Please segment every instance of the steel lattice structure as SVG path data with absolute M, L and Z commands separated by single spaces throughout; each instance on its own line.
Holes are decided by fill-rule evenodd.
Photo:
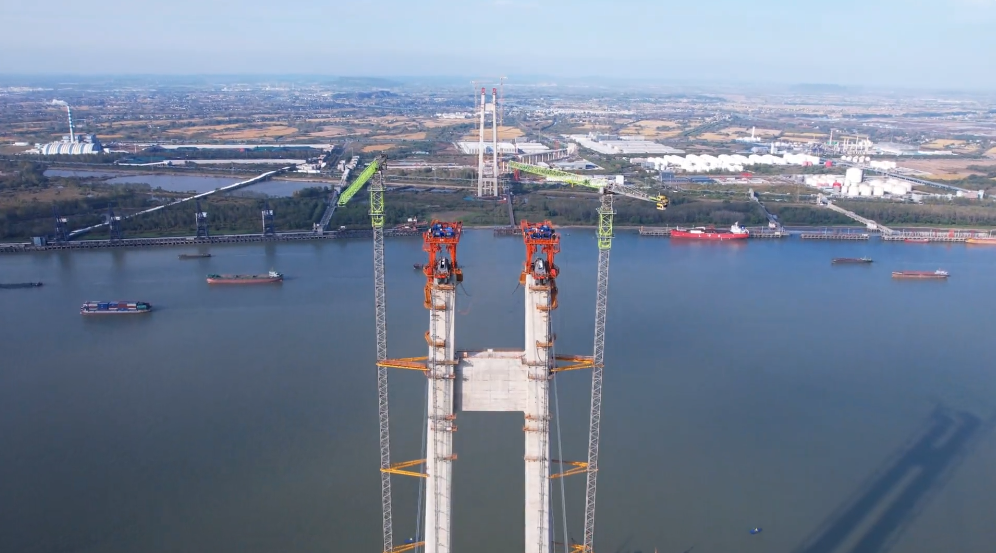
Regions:
M 613 216 L 612 195 L 604 194 L 601 199 L 597 237 L 599 251 L 597 273 L 595 326 L 594 331 L 592 382 L 588 455 L 586 471 L 587 475 L 583 543 L 584 552 L 593 552 L 593 539 L 595 519 L 595 506 L 598 462 L 604 353 L 610 253 L 613 234 Z
M 373 246 L 376 338 L 377 362 L 387 360 L 386 332 L 386 300 L 384 258 L 384 180 L 383 173 L 379 171 L 379 176 L 370 183 L 370 211 L 373 234 Z M 378 365 L 377 372 L 379 433 L 382 500 L 382 520 L 384 551 L 389 553 L 393 548 L 393 532 L 391 482 L 391 474 L 385 471 L 391 469 L 390 454 L 390 436 L 388 390 L 388 368 Z

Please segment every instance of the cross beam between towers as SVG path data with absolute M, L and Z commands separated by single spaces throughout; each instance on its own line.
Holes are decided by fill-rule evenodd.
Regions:
M 458 459 L 453 447 L 458 412 L 523 412 L 525 491 L 524 553 L 551 553 L 553 541 L 550 480 L 589 472 L 588 462 L 550 459 L 551 404 L 549 383 L 556 373 L 596 367 L 593 356 L 555 355 L 551 318 L 558 305 L 556 254 L 560 252 L 560 236 L 549 222 L 538 223 L 520 222 L 526 253 L 519 279 L 525 291 L 524 350 L 514 351 L 491 349 L 480 351 L 462 351 L 455 348 L 456 287 L 463 281 L 463 272 L 457 260 L 457 248 L 462 232 L 462 224 L 433 221 L 422 237 L 426 253 L 424 303 L 429 315 L 429 328 L 425 335 L 428 356 L 378 359 L 378 371 L 396 369 L 421 371 L 427 377 L 425 458 L 383 465 L 380 472 L 386 477 L 394 475 L 423 479 L 425 487 L 421 536 L 417 534 L 411 542 L 384 551 L 394 553 L 421 548 L 427 553 L 449 553 L 452 549 L 452 489 L 453 463 Z

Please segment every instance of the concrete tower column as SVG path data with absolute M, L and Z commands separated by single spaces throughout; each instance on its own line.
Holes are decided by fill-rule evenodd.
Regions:
M 525 312 L 525 346 L 524 359 L 526 371 L 526 395 L 524 404 L 525 470 L 525 553 L 548 553 L 551 544 L 549 483 L 550 475 L 549 440 L 549 378 L 552 359 L 553 339 L 550 320 L 552 303 L 552 287 L 549 281 L 542 283 L 536 281 L 531 273 L 526 275 Z
M 451 545 L 451 503 L 453 447 L 453 434 L 456 429 L 453 391 L 456 361 L 455 356 L 455 310 L 456 292 L 454 283 L 441 284 L 434 278 L 429 287 L 428 297 L 430 318 L 429 330 L 426 338 L 429 348 L 426 364 L 429 379 L 426 460 L 427 472 L 425 522 L 424 528 L 426 553 L 449 553 Z

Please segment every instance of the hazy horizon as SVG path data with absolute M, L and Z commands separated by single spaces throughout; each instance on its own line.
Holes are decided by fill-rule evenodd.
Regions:
M 681 85 L 743 83 L 771 86 L 819 83 L 878 88 L 966 90 L 996 90 L 996 76 L 990 71 L 996 38 L 989 30 L 996 22 L 996 0 L 839 0 L 832 9 L 784 0 L 768 0 L 750 5 L 732 0 L 714 0 L 693 5 L 629 0 L 545 0 L 425 0 L 418 3 L 384 0 L 331 7 L 315 0 L 302 0 L 292 9 L 260 1 L 200 3 L 184 0 L 140 10 L 124 0 L 107 0 L 98 7 L 62 0 L 43 3 L 18 3 L 0 8 L 7 32 L 0 36 L 0 74 L 32 76 L 59 75 L 346 75 L 356 77 L 403 75 L 419 80 L 464 75 L 540 76 L 566 80 L 587 78 Z

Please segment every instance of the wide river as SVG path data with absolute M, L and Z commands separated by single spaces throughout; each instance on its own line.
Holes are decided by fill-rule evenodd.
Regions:
M 786 553 L 990 553 L 996 549 L 996 363 L 993 359 L 996 251 L 982 246 L 803 242 L 797 238 L 736 244 L 678 243 L 621 232 L 612 253 L 595 550 L 603 552 Z M 377 552 L 381 546 L 371 248 L 367 240 L 210 247 L 211 259 L 180 261 L 183 248 L 26 254 L 0 257 L 0 282 L 44 281 L 44 288 L 0 291 L 0 551 L 13 553 L 126 552 Z M 509 552 L 523 550 L 523 439 L 521 414 L 459 413 L 454 476 L 454 552 Z M 523 347 L 523 293 L 516 280 L 525 254 L 520 240 L 468 230 L 459 248 L 466 279 L 459 294 L 457 348 Z M 591 230 L 567 229 L 560 257 L 560 308 L 554 313 L 558 353 L 591 354 L 597 253 Z M 410 267 L 424 258 L 418 238 L 387 240 L 389 356 L 424 356 L 427 314 L 422 305 L 423 278 Z M 419 459 L 425 378 L 413 371 L 391 373 L 393 459 Z M 586 452 L 590 374 L 578 370 L 556 377 L 564 459 L 583 460 Z M 394 478 L 395 542 L 414 535 L 419 479 Z M 77 314 L 83 300 L 148 300 L 157 308 L 150 316 L 90 318 Z M 264 272 L 272 267 L 288 275 L 283 285 L 210 288 L 203 278 L 208 272 Z M 581 540 L 585 476 L 565 478 L 569 538 Z M 950 270 L 949 281 L 899 281 L 889 278 L 893 269 Z M 872 266 L 830 266 L 832 256 L 873 256 Z M 557 540 L 561 541 L 560 480 L 555 480 Z

